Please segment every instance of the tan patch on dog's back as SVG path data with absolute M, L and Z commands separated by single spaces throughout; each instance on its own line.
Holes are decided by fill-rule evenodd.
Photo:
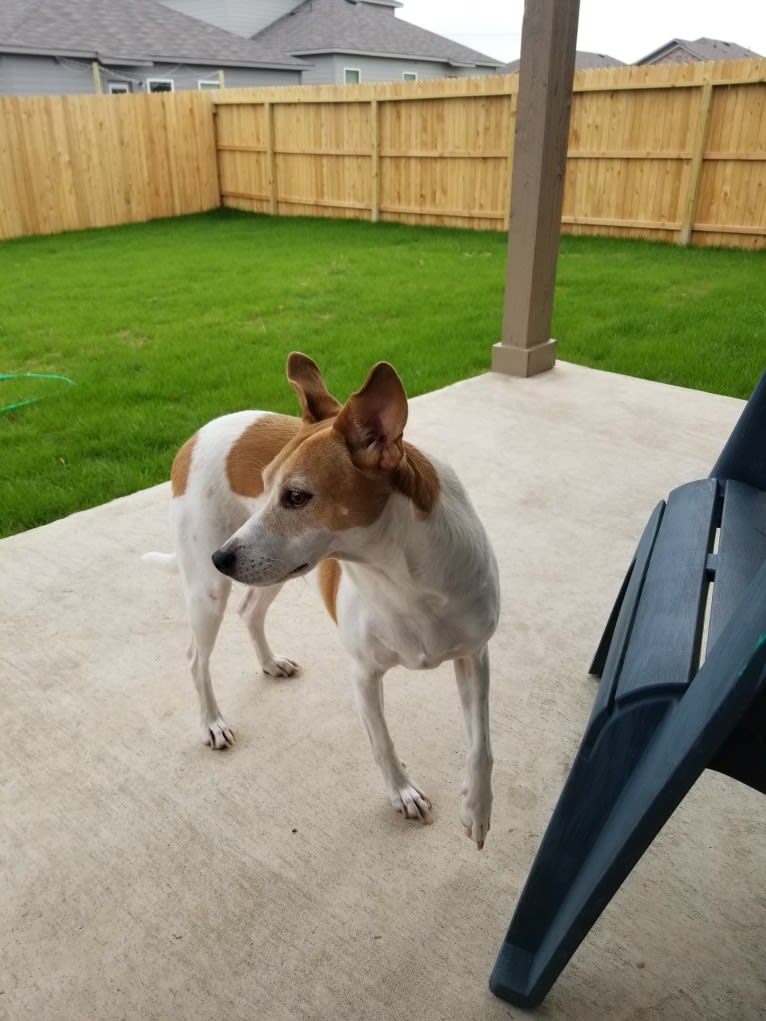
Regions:
M 264 487 L 262 474 L 263 470 L 295 435 L 301 427 L 301 420 L 292 416 L 276 414 L 269 414 L 256 420 L 242 433 L 232 446 L 226 460 L 226 474 L 232 491 L 239 495 L 254 498 L 263 494 Z
M 337 596 L 341 574 L 341 568 L 339 562 L 334 559 L 327 559 L 320 562 L 318 566 L 318 579 L 320 592 L 326 608 L 333 621 L 337 624 Z
M 171 470 L 171 488 L 173 497 L 180 497 L 186 492 L 193 453 L 197 440 L 198 434 L 195 433 L 180 449 L 174 459 Z

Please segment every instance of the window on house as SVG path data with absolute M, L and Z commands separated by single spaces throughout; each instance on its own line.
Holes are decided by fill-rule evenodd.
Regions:
M 130 92 L 130 84 L 127 82 L 112 81 L 108 83 L 108 90 L 109 94 L 126 94 Z
M 352 68 L 344 68 L 344 84 L 357 84 L 361 82 L 361 73 L 360 69 Z
M 404 71 L 402 75 L 403 81 L 417 81 L 418 77 L 417 72 L 409 71 Z
M 198 80 L 198 90 L 218 90 L 220 87 L 220 82 L 217 80 Z
M 174 83 L 172 79 L 147 79 L 146 84 L 147 91 L 152 93 L 163 92 L 170 92 L 174 91 Z

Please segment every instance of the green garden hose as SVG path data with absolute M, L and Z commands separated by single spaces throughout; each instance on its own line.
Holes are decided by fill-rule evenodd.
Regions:
M 49 380 L 64 382 L 71 385 L 75 385 L 74 380 L 62 375 L 45 373 L 23 372 L 18 373 L 0 374 L 0 381 L 25 378 Z M 34 397 L 9 404 L 0 408 L 0 413 L 7 412 L 18 409 L 43 399 L 42 397 Z

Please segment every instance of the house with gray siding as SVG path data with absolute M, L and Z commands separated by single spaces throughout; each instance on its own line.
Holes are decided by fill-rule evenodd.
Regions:
M 0 94 L 22 95 L 152 91 L 269 85 L 395 81 L 497 73 L 503 63 L 396 17 L 397 0 L 173 0 L 0 0 Z
M 32 95 L 107 92 L 169 91 L 174 89 L 230 87 L 300 83 L 304 62 L 261 42 L 232 33 L 169 8 L 155 0 L 0 0 L 0 94 Z
M 396 9 L 404 6 L 397 0 L 304 0 L 254 36 L 255 40 L 300 59 L 311 66 L 301 73 L 304 84 L 376 82 L 498 74 L 503 62 L 409 23 L 395 15 Z
M 396 81 L 499 73 L 502 62 L 412 24 L 395 15 L 404 5 L 398 0 L 259 0 L 162 0 L 166 5 L 235 32 L 245 33 L 272 49 L 290 54 L 309 65 L 301 74 L 302 84 L 314 84 Z

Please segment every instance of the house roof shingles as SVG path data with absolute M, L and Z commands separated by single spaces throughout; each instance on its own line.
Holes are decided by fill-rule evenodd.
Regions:
M 386 7 L 400 6 L 360 0 L 307 0 L 258 33 L 254 38 L 280 51 L 307 58 L 315 54 L 339 53 L 372 55 L 427 60 L 465 67 L 499 68 L 503 62 L 397 18 Z
M 619 67 L 626 66 L 624 62 L 609 55 L 578 50 L 576 51 L 575 70 L 587 70 L 610 67 Z M 502 73 L 514 73 L 519 71 L 520 65 L 520 58 L 519 58 L 503 66 Z
M 735 43 L 702 37 L 693 41 L 675 38 L 659 47 L 635 63 L 640 65 L 648 63 L 665 53 L 679 48 L 687 52 L 695 59 L 703 61 L 755 58 L 761 56 L 748 48 Z
M 0 52 L 37 53 L 97 58 L 102 61 L 137 62 L 158 60 L 188 63 L 261 67 L 303 67 L 304 63 L 263 41 L 246 39 L 170 9 L 153 0 L 76 0 L 4 0 L 0 6 Z

